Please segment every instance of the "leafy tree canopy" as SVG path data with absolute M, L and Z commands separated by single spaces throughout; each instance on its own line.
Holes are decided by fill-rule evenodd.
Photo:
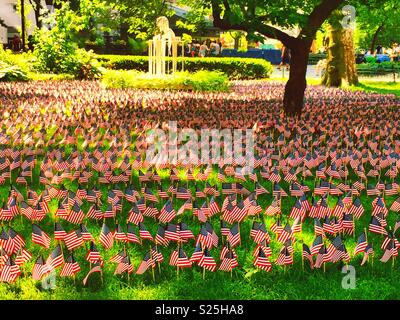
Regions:
M 356 13 L 357 29 L 357 40 L 358 46 L 366 49 L 370 49 L 372 45 L 373 47 L 378 44 L 378 43 L 385 46 L 389 46 L 394 42 L 400 43 L 400 27 L 399 23 L 400 19 L 400 11 L 398 8 L 398 0 L 386 0 L 368 1 L 367 5 L 365 2 L 360 0 L 360 3 L 357 7 Z

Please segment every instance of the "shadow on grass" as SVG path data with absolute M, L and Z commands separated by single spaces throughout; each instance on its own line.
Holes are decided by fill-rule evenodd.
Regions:
M 400 96 L 400 83 L 396 82 L 374 82 L 368 83 L 370 82 L 366 82 L 364 83 L 360 83 L 356 86 L 352 86 L 351 89 L 356 90 L 361 90 L 367 92 L 374 92 L 384 94 L 395 94 L 396 96 Z

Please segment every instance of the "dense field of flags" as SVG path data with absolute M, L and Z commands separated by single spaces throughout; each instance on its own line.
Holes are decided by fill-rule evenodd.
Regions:
M 315 87 L 307 90 L 305 111 L 300 119 L 285 119 L 280 110 L 283 85 L 271 83 L 237 82 L 230 93 L 200 93 L 117 90 L 105 90 L 96 82 L 71 82 L 0 83 L 0 114 L 2 118 L 0 136 L 0 182 L 2 205 L 0 212 L 0 281 L 13 282 L 22 274 L 40 280 L 55 269 L 61 277 L 79 277 L 85 285 L 93 272 L 102 272 L 105 264 L 115 264 L 114 274 L 139 275 L 164 268 L 197 268 L 201 272 L 231 271 L 243 265 L 235 251 L 246 242 L 252 242 L 252 265 L 268 272 L 277 266 L 287 266 L 295 263 L 295 243 L 301 241 L 301 262 L 313 269 L 325 268 L 327 263 L 349 263 L 355 256 L 362 255 L 361 266 L 374 256 L 377 245 L 382 252 L 380 262 L 395 261 L 400 244 L 395 235 L 400 223 L 397 217 L 391 225 L 388 218 L 400 212 L 400 100 L 394 96 L 353 92 Z M 166 128 L 167 120 L 177 120 L 180 127 L 201 128 L 252 128 L 256 138 L 254 173 L 244 174 L 235 169 L 243 164 L 237 158 L 211 166 L 199 163 L 190 165 L 161 163 L 149 164 L 144 157 L 147 147 L 144 131 L 154 127 Z M 303 243 L 302 233 L 304 224 L 313 225 L 314 241 Z M 142 248 L 143 258 L 137 265 L 133 263 L 129 252 L 132 247 Z M 357 242 L 351 253 L 344 243 L 348 240 Z M 290 197 L 294 204 L 286 209 L 281 203 Z M 117 253 L 105 260 L 107 251 L 118 247 Z M 35 262 L 30 270 L 24 269 L 29 261 Z M 243 225 L 249 225 L 250 232 L 243 233 Z M 89 272 L 82 273 L 82 264 Z

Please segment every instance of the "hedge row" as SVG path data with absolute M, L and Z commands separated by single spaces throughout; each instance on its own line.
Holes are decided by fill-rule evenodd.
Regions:
M 158 77 L 150 75 L 147 73 L 130 70 L 129 71 L 119 70 L 107 70 L 103 76 L 102 83 L 108 88 L 114 88 L 118 89 L 123 88 L 148 89 L 165 90 L 186 90 L 197 91 L 220 92 L 229 90 L 229 84 L 228 77 L 224 73 L 213 71 L 199 71 L 194 73 L 184 72 L 178 72 L 173 75 L 169 75 L 164 77 Z
M 184 58 L 178 58 L 178 69 L 181 70 L 182 63 L 182 59 L 184 60 L 184 71 L 195 72 L 203 70 L 210 71 L 217 71 L 222 72 L 228 75 L 230 79 L 257 79 L 269 77 L 271 74 L 273 69 L 271 63 L 261 59 L 245 58 L 194 58 L 186 57 Z M 146 72 L 148 71 L 148 56 L 129 56 L 107 55 L 98 55 L 97 59 L 102 62 L 103 66 L 109 69 L 120 70 L 136 70 Z
M 358 64 L 357 67 L 357 71 L 359 75 L 382 75 L 394 73 L 400 73 L 400 63 L 390 62 L 373 63 L 375 62 L 371 63 L 366 63 Z
M 311 65 L 316 65 L 319 61 L 320 60 L 328 58 L 326 53 L 310 53 L 309 55 L 308 64 Z

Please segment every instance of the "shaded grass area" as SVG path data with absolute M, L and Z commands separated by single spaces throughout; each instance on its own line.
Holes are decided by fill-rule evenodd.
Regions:
M 360 91 L 373 93 L 388 94 L 394 94 L 400 98 L 400 79 L 396 78 L 396 82 L 390 81 L 385 82 L 385 81 L 364 80 L 363 78 L 358 85 L 348 86 L 341 87 L 346 90 L 356 91 Z M 267 78 L 260 81 L 273 81 L 282 82 L 286 83 L 288 79 L 287 77 L 270 77 L 272 78 Z M 321 84 L 321 80 L 314 78 L 307 78 L 307 85 L 313 86 L 317 86 Z
M 103 287 L 99 284 L 93 285 L 93 281 L 100 282 L 98 274 L 93 275 L 91 289 L 83 288 L 80 284 L 74 285 L 73 280 L 57 280 L 57 288 L 51 292 L 42 291 L 33 280 L 18 281 L 9 288 L 0 285 L 0 294 L 2 299 L 64 299 L 68 300 L 83 299 L 180 299 L 242 299 L 246 300 L 295 299 L 377 299 L 399 299 L 398 287 L 399 282 L 396 270 L 391 271 L 389 267 L 383 271 L 376 270 L 372 272 L 370 267 L 357 271 L 356 289 L 343 289 L 341 285 L 343 275 L 338 268 L 328 269 L 325 274 L 321 270 L 312 274 L 298 270 L 275 270 L 268 274 L 259 272 L 247 280 L 241 279 L 241 275 L 236 273 L 232 278 L 227 274 L 206 274 L 206 280 L 202 280 L 201 271 L 184 270 L 177 279 L 165 275 L 157 275 L 156 283 L 152 283 L 151 276 L 147 275 L 141 279 L 137 277 L 131 277 L 129 285 L 126 279 L 106 275 L 104 279 L 106 283 Z
M 355 86 L 345 87 L 351 90 L 358 90 L 368 92 L 372 92 L 384 94 L 394 94 L 399 97 L 400 97 L 400 84 L 399 80 L 396 82 L 391 82 L 371 81 L 367 80 L 363 81 L 359 84 Z

